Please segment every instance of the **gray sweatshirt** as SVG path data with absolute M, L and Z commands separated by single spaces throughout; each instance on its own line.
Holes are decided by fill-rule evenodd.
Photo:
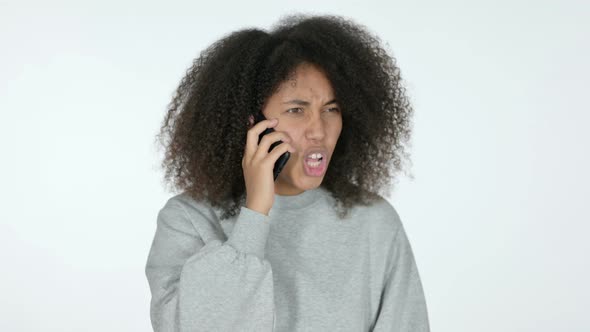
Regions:
M 156 230 L 145 269 L 151 292 L 151 323 L 154 331 L 367 331 L 429 331 L 429 322 L 423 289 L 411 247 L 398 214 L 391 204 L 380 196 L 380 201 L 370 206 L 359 206 L 352 209 L 348 219 L 339 219 L 332 206 L 334 199 L 326 189 L 319 187 L 294 196 L 277 195 L 268 216 L 242 206 L 239 214 L 230 219 L 220 220 L 221 211 L 194 200 L 184 193 L 171 197 L 158 213 Z

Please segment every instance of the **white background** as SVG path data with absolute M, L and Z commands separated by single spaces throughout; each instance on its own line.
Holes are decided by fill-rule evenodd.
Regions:
M 586 1 L 436 1 L 361 1 L 343 3 L 339 1 L 257 2 L 126 2 L 0 1 L 0 157 L 0 254 L 3 262 L 0 275 L 0 331 L 149 331 L 149 287 L 143 271 L 155 229 L 157 212 L 173 193 L 166 191 L 158 165 L 161 157 L 152 144 L 173 92 L 187 68 L 202 49 L 229 32 L 246 27 L 269 28 L 281 15 L 295 11 L 346 16 L 367 27 L 382 39 L 398 62 L 415 109 L 411 178 L 402 177 L 388 198 L 398 211 L 410 238 L 424 285 L 432 331 L 590 331 L 589 200 L 589 114 L 590 4 Z

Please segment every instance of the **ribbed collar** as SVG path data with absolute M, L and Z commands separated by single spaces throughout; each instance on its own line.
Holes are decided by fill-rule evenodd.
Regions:
M 307 190 L 297 195 L 293 195 L 287 196 L 279 195 L 275 193 L 274 198 L 274 203 L 272 207 L 273 210 L 287 210 L 300 209 L 308 207 L 315 203 L 327 192 L 323 187 L 318 187 L 313 189 Z

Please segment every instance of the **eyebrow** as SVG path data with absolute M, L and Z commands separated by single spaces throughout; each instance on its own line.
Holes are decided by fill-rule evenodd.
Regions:
M 285 104 L 295 104 L 303 106 L 309 106 L 310 104 L 310 102 L 298 99 L 294 99 L 282 103 Z M 336 99 L 333 99 L 324 104 L 324 106 L 335 103 L 337 103 Z

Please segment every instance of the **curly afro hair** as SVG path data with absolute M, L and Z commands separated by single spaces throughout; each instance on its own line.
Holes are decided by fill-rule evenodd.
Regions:
M 405 148 L 410 138 L 413 109 L 405 93 L 396 59 L 388 54 L 381 44 L 380 39 L 369 32 L 366 27 L 339 16 L 292 14 L 281 18 L 269 32 L 254 28 L 248 28 L 227 34 L 201 52 L 180 82 L 171 102 L 157 138 L 165 149 L 165 155 L 161 165 L 165 171 L 164 182 L 172 182 L 176 190 L 183 191 L 196 200 L 206 200 L 212 207 L 224 210 L 221 219 L 236 215 L 245 201 L 246 190 L 241 163 L 248 130 L 248 115 L 261 110 L 267 98 L 276 92 L 280 84 L 288 79 L 299 64 L 312 63 L 322 68 L 331 84 L 342 114 L 342 130 L 321 186 L 330 192 L 339 206 L 338 216 L 344 219 L 354 204 L 367 205 L 379 199 L 381 189 L 389 189 L 394 173 L 402 170 L 402 161 L 409 158 Z

